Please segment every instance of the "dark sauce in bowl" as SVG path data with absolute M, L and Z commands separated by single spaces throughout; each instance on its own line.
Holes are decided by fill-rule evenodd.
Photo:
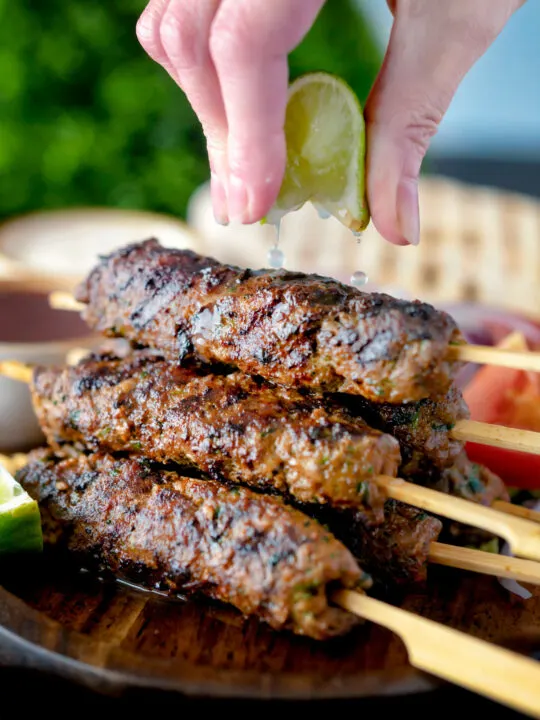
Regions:
M 91 334 L 87 325 L 83 322 L 78 313 L 51 309 L 49 305 L 47 292 L 33 292 L 29 290 L 16 290 L 0 289 L 0 343 L 37 343 L 63 341 L 84 337 Z

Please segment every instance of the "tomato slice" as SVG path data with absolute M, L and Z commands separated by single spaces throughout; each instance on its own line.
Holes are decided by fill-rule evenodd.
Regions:
M 540 489 L 540 456 L 472 443 L 466 443 L 466 451 L 471 461 L 484 465 L 498 475 L 504 481 L 507 486 L 529 490 Z
M 474 376 L 464 390 L 464 396 L 474 420 L 521 429 L 540 431 L 540 375 L 533 373 L 484 365 Z M 466 449 L 470 459 L 483 464 L 497 474 L 510 486 L 527 489 L 540 489 L 540 456 L 476 444 L 468 442 Z M 530 349 L 524 336 L 519 333 L 513 333 L 497 346 L 503 348 L 524 351 Z

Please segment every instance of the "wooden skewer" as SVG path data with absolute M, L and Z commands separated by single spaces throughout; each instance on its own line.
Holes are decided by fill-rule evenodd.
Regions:
M 0 375 L 10 379 L 30 385 L 32 382 L 32 368 L 18 361 L 0 361 Z
M 540 372 L 540 353 L 508 349 L 501 347 L 494 347 L 468 344 L 448 346 L 447 360 L 470 362 L 531 371 Z M 70 293 L 62 291 L 50 293 L 49 300 L 50 305 L 54 310 L 81 311 L 86 307 L 83 303 L 76 301 Z
M 28 460 L 28 455 L 25 453 L 16 453 L 12 455 L 8 455 L 0 454 L 0 465 L 10 474 L 14 476 L 18 470 L 22 468 L 27 464 Z
M 407 649 L 410 663 L 417 668 L 522 712 L 534 718 L 540 718 L 540 666 L 537 662 L 412 613 L 359 593 L 348 590 L 338 590 L 332 597 L 333 602 L 352 613 L 391 630 L 402 639 Z
M 470 502 L 448 496 L 440 492 L 427 489 L 402 480 L 381 476 L 376 480 L 389 496 L 407 503 L 468 524 L 492 531 L 508 540 L 518 538 L 522 544 L 515 547 L 522 547 L 524 533 L 534 524 L 525 522 L 525 528 L 519 526 L 520 521 L 509 517 L 510 529 L 505 526 L 503 513 L 476 505 Z M 429 558 L 432 562 L 466 570 L 515 579 L 534 584 L 540 584 L 540 565 L 538 565 L 479 551 L 469 551 L 465 549 L 432 542 Z M 32 371 L 30 367 L 14 361 L 2 361 L 0 365 L 0 374 L 29 385 L 32 380 Z M 535 547 L 525 556 L 540 560 L 540 541 Z M 513 526 L 518 523 L 517 532 Z M 516 549 L 515 554 L 523 554 Z
M 540 372 L 540 353 L 534 352 L 508 350 L 495 347 L 468 344 L 451 346 L 446 359 L 464 362 L 471 362 L 479 364 L 485 364 L 528 371 Z
M 391 498 L 467 525 L 485 530 L 505 539 L 509 544 L 513 555 L 540 561 L 540 526 L 533 522 L 520 518 L 456 497 L 452 496 L 396 478 L 387 476 L 378 476 L 374 480 L 384 491 Z
M 504 501 L 499 500 L 492 503 L 491 507 L 502 512 L 503 512 L 530 520 L 534 522 L 540 523 L 540 512 Z M 506 336 L 502 342 L 497 346 L 499 350 L 509 351 L 513 351 L 517 353 L 528 353 L 528 348 L 527 341 L 522 332 L 514 332 Z M 467 426 L 460 428 L 467 435 Z M 507 433 L 504 433 L 507 438 Z
M 515 558 L 468 548 L 456 546 L 435 542 L 430 544 L 429 562 L 463 570 L 505 578 L 536 585 L 540 585 L 540 563 L 519 558 Z
M 540 523 L 540 512 L 528 508 L 499 500 L 492 503 L 491 508 L 513 515 L 524 518 L 533 522 Z
M 66 355 L 66 364 L 72 366 L 78 365 L 80 361 L 87 357 L 91 352 L 89 348 L 85 348 L 75 347 L 70 350 Z
M 540 454 L 540 435 L 530 431 L 506 428 L 472 421 L 459 421 L 453 431 L 453 436 L 462 440 L 480 443 L 486 445 L 536 454 Z M 517 358 L 519 362 L 512 363 L 512 367 L 527 369 L 523 361 L 529 356 L 535 370 L 538 354 L 529 352 L 526 338 L 521 332 L 512 332 L 495 348 L 490 348 L 491 353 L 495 352 L 506 358 Z M 536 519 L 533 512 L 513 505 L 509 505 L 505 508 L 500 507 L 501 510 L 536 521 L 540 521 L 540 515 Z
M 57 310 L 74 311 L 81 311 L 85 308 L 84 304 L 77 301 L 75 299 L 69 292 L 61 291 L 54 291 L 49 296 L 49 301 L 50 307 Z
M 458 440 L 476 443 L 538 455 L 540 454 L 540 433 L 532 431 L 511 428 L 470 420 L 459 420 L 451 432 L 452 437 Z

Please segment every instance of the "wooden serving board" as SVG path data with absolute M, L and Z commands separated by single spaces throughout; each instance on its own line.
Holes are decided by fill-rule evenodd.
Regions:
M 167 599 L 119 584 L 104 583 L 88 574 L 70 572 L 55 562 L 41 560 L 23 568 L 0 567 L 0 664 L 46 670 L 104 693 L 117 694 L 134 686 L 181 692 L 184 696 L 291 699 L 378 697 L 423 692 L 438 687 L 438 681 L 410 668 L 402 642 L 388 631 L 368 623 L 360 627 L 349 636 L 323 644 L 284 633 L 278 634 L 253 620 L 245 620 L 234 611 L 222 606 Z M 417 613 L 526 654 L 540 652 L 540 587 L 527 602 L 509 594 L 493 579 L 433 567 L 430 572 L 430 584 L 425 590 L 403 598 L 399 605 Z

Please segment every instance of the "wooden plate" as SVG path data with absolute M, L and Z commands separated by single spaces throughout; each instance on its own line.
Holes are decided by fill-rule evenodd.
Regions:
M 222 607 L 167 600 L 118 585 L 106 585 L 89 576 L 76 576 L 46 561 L 34 567 L 0 569 L 0 662 L 46 670 L 105 693 L 117 693 L 133 686 L 175 691 L 190 696 L 289 699 L 326 699 L 392 696 L 430 691 L 440 687 L 436 680 L 410 668 L 402 641 L 382 628 L 367 624 L 342 640 L 321 644 L 272 631 L 252 620 L 246 622 L 233 611 Z M 283 244 L 290 269 L 315 270 L 347 279 L 352 268 L 364 269 L 378 282 L 436 302 L 474 300 L 537 314 L 540 303 L 540 272 L 539 251 L 540 205 L 532 200 L 463 187 L 446 181 L 424 180 L 421 196 L 424 237 L 419 249 L 395 249 L 369 231 L 359 247 L 337 223 L 321 223 L 313 210 L 292 215 Z M 495 580 L 432 567 L 428 587 L 401 600 L 401 606 L 471 634 L 528 654 L 540 651 L 540 587 L 528 602 L 507 594 Z M 200 217 L 194 204 L 191 220 L 200 237 L 184 234 L 177 242 L 228 261 L 261 266 L 273 238 L 271 227 L 225 228 L 204 224 L 211 214 L 206 197 L 201 194 Z M 0 234 L 0 250 L 9 255 L 9 274 L 34 270 L 18 234 L 36 226 L 58 228 L 54 216 L 50 227 L 36 217 L 27 224 L 4 227 Z M 141 224 L 133 223 L 126 230 L 142 235 Z M 111 224 L 108 216 L 104 228 L 109 243 Z M 125 236 L 115 234 L 110 241 L 117 246 Z M 65 215 L 61 215 L 62 237 L 66 237 Z M 105 239 L 93 226 L 91 238 Z M 158 230 L 164 244 L 172 244 Z M 7 234 L 16 240 L 4 243 Z
M 87 574 L 76 573 L 44 560 L 31 567 L 0 569 L 4 587 L 0 589 L 0 661 L 51 672 L 105 693 L 117 693 L 134 686 L 179 692 L 187 696 L 292 699 L 380 697 L 425 692 L 438 687 L 438 681 L 408 666 L 405 648 L 398 638 L 383 629 L 368 623 L 347 637 L 324 644 L 286 634 L 277 634 L 253 620 L 246 621 L 235 612 L 221 606 L 166 599 L 121 585 L 104 583 Z M 406 596 L 400 604 L 410 610 L 526 654 L 540 651 L 540 588 L 528 602 L 507 594 L 495 580 L 433 567 L 429 585 L 424 591 Z

